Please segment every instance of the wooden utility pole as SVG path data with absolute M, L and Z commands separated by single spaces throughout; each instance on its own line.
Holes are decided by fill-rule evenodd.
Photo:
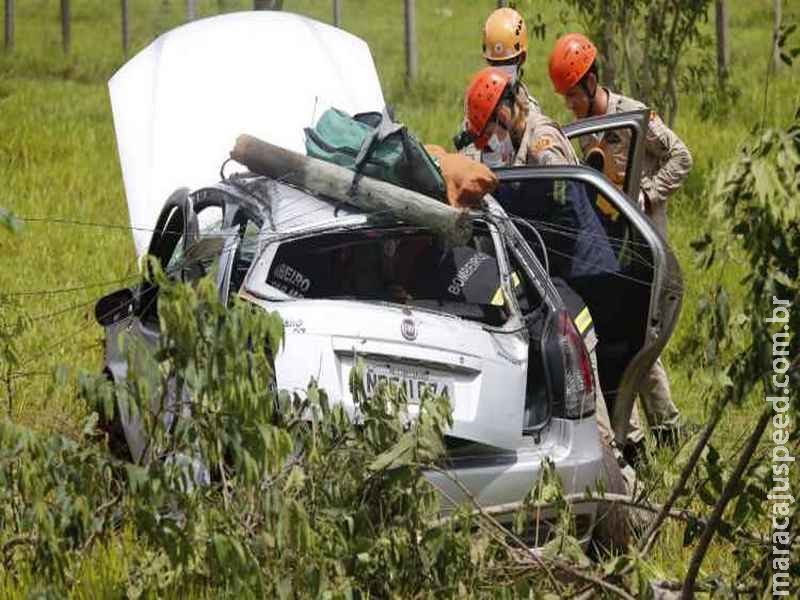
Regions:
M 730 59 L 728 41 L 728 13 L 726 0 L 716 0 L 715 4 L 717 53 L 717 64 L 718 84 L 720 88 L 723 88 L 727 80 L 729 72 L 729 63 Z
M 602 39 L 603 53 L 602 66 L 603 66 L 602 79 L 603 83 L 612 89 L 617 89 L 616 80 L 617 72 L 616 55 L 616 51 L 614 39 L 614 20 L 611 12 L 612 10 L 610 3 L 606 2 L 603 6 L 602 12 L 603 18 Z
M 508 0 L 498 0 L 497 3 L 497 8 L 501 8 L 509 6 L 508 5 Z
M 124 55 L 127 56 L 129 48 L 129 11 L 128 0 L 121 0 L 121 28 L 122 44 Z
M 471 237 L 472 229 L 467 214 L 433 198 L 366 175 L 360 177 L 354 186 L 354 172 L 341 166 L 291 151 L 271 144 L 252 136 L 243 134 L 238 137 L 230 156 L 253 172 L 283 181 L 356 207 L 366 212 L 391 213 L 409 223 L 429 227 L 441 232 L 456 245 L 464 244 Z
M 282 10 L 283 0 L 254 0 L 253 5 L 253 10 Z
M 780 51 L 778 43 L 780 38 L 780 33 L 782 17 L 781 12 L 781 0 L 773 0 L 773 68 L 776 69 L 779 67 L 781 62 L 780 57 Z
M 406 67 L 406 86 L 410 86 L 417 77 L 418 67 L 418 59 L 416 37 L 415 12 L 415 4 L 414 0 L 405 0 L 404 4 L 405 8 L 405 45 Z
M 196 19 L 196 0 L 186 0 L 187 21 L 192 21 Z
M 341 0 L 333 0 L 333 23 L 335 27 L 340 27 L 341 21 Z
M 14 49 L 14 0 L 5 0 L 4 31 L 5 51 L 11 51 Z

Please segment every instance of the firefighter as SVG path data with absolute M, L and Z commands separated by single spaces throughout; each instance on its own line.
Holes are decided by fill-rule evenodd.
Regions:
M 557 123 L 538 111 L 532 112 L 526 98 L 517 92 L 518 83 L 508 71 L 486 66 L 474 76 L 465 93 L 465 128 L 473 143 L 467 153 L 476 152 L 476 159 L 492 167 L 520 165 L 550 166 L 579 164 L 577 155 Z M 496 198 L 509 213 L 528 219 L 539 228 L 550 259 L 550 273 L 569 282 L 594 275 L 612 273 L 618 270 L 617 262 L 581 183 L 565 180 L 532 181 L 498 188 Z M 596 378 L 599 383 L 595 351 L 597 340 L 588 310 L 571 306 L 571 312 L 589 350 Z M 598 385 L 597 406 L 598 425 L 604 441 L 614 443 L 604 399 Z
M 508 75 L 519 102 L 528 104 L 528 114 L 541 114 L 541 109 L 539 104 L 522 81 L 523 67 L 526 60 L 528 47 L 527 30 L 522 14 L 511 8 L 505 7 L 497 9 L 490 14 L 484 25 L 482 33 L 482 54 L 488 66 L 493 67 Z M 472 146 L 467 147 L 471 140 L 467 130 L 467 124 L 463 123 L 462 130 L 454 139 L 455 149 L 480 162 L 480 153 Z
M 474 76 L 465 95 L 465 127 L 476 153 L 476 158 L 488 166 L 493 167 L 517 165 L 530 165 L 547 166 L 580 164 L 577 155 L 558 124 L 538 110 L 532 110 L 526 96 L 519 93 L 520 83 L 508 72 L 497 67 L 485 67 Z
M 522 81 L 523 67 L 527 57 L 528 44 L 526 24 L 521 14 L 512 8 L 505 7 L 496 9 L 488 17 L 483 28 L 482 45 L 483 56 L 489 66 L 498 68 L 509 74 L 513 82 L 517 84 L 516 91 L 520 95 L 520 100 L 528 103 L 530 112 L 541 112 L 538 101 L 530 94 L 528 89 Z
M 600 116 L 648 108 L 643 103 L 615 93 L 599 85 L 596 60 L 597 50 L 589 39 L 578 33 L 569 33 L 558 39 L 549 59 L 549 73 L 556 92 L 564 96 L 567 106 L 577 119 L 593 116 Z M 692 166 L 692 157 L 687 147 L 673 131 L 669 129 L 655 112 L 651 111 L 646 141 L 639 204 L 652 220 L 658 231 L 666 240 L 667 234 L 666 202 L 669 196 L 677 190 L 685 179 Z M 617 169 L 624 173 L 628 155 L 630 132 L 620 130 L 615 141 L 608 143 Z M 597 142 L 592 135 L 581 138 L 582 147 L 587 148 Z
M 577 119 L 637 110 L 647 108 L 643 103 L 615 93 L 599 85 L 596 60 L 597 50 L 589 39 L 578 33 L 569 33 L 558 39 L 549 58 L 549 75 L 557 93 L 564 96 L 567 106 Z M 667 238 L 667 225 L 666 200 L 683 182 L 692 166 L 692 157 L 687 147 L 656 113 L 652 110 L 646 137 L 639 205 L 651 219 L 662 237 Z M 639 392 L 651 429 L 659 441 L 675 442 L 680 429 L 680 414 L 671 397 L 669 381 L 660 357 L 649 372 Z M 630 131 L 615 131 L 614 140 L 603 140 L 608 150 L 609 159 L 615 163 L 611 169 L 624 174 L 627 161 L 630 141 Z M 581 145 L 585 152 L 598 143 L 594 135 L 581 138 Z M 634 428 L 627 439 L 641 447 L 642 434 Z

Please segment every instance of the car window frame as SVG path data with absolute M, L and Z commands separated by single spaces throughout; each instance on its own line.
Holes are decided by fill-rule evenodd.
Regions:
M 631 143 L 629 148 L 624 181 L 622 188 L 628 198 L 637 204 L 641 183 L 645 141 L 649 125 L 650 111 L 646 109 L 580 119 L 562 127 L 565 136 L 571 140 L 595 133 L 604 133 L 616 129 L 626 128 L 631 130 Z

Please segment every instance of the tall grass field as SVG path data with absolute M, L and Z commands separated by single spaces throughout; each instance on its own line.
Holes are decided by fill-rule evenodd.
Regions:
M 26 314 L 30 325 L 16 338 L 18 362 L 0 388 L 0 415 L 30 428 L 75 436 L 88 409 L 71 378 L 52 377 L 62 366 L 96 372 L 102 368 L 102 330 L 94 319 L 94 303 L 105 294 L 135 282 L 140 272 L 135 256 L 114 135 L 107 81 L 126 60 L 121 44 L 120 3 L 103 0 L 72 0 L 72 53 L 62 52 L 59 5 L 55 0 L 17 0 L 16 5 L 16 43 L 13 51 L 0 52 L 0 204 L 24 222 L 17 234 L 0 228 L 0 291 L 6 316 Z M 694 155 L 694 167 L 685 185 L 669 202 L 669 237 L 684 270 L 686 288 L 682 318 L 663 358 L 671 378 L 674 400 L 687 418 L 701 424 L 707 416 L 701 389 L 716 373 L 697 374 L 684 360 L 687 347 L 696 341 L 695 313 L 716 279 L 721 278 L 737 290 L 749 267 L 741 261 L 726 261 L 710 272 L 699 268 L 690 244 L 710 227 L 708 199 L 718 172 L 733 159 L 756 125 L 786 126 L 800 105 L 800 68 L 782 66 L 767 78 L 772 36 L 772 0 L 729 0 L 732 98 L 725 111 L 704 115 L 700 105 L 711 89 L 683 89 L 675 129 Z M 473 73 L 482 67 L 480 27 L 497 2 L 486 0 L 420 0 L 415 3 L 420 75 L 410 88 L 405 82 L 403 1 L 395 0 L 342 0 L 342 28 L 366 40 L 371 50 L 387 101 L 395 107 L 395 116 L 423 141 L 449 147 L 463 117 L 463 92 Z M 583 26 L 565 2 L 517 2 L 523 14 L 540 15 L 547 28 L 544 39 L 531 35 L 524 79 L 547 113 L 565 124 L 570 116 L 547 78 L 547 57 L 557 36 Z M 115 583 L 128 578 L 129 558 L 137 549 L 134 533 L 124 530 L 116 544 L 91 551 L 76 578 L 76 598 L 112 597 Z M 137 0 L 130 2 L 130 56 L 185 19 L 185 1 Z M 682 545 L 682 528 L 670 524 L 653 552 L 652 577 L 681 580 L 693 548 Z M 755 399 L 725 416 L 716 444 L 723 450 L 740 448 L 763 399 Z M 669 450 L 650 448 L 651 458 L 642 475 L 657 498 L 675 479 L 682 461 Z M 331 23 L 333 12 L 331 0 L 285 0 L 284 9 Z M 24 597 L 38 588 L 35 572 L 13 581 L 0 571 L 0 597 Z M 198 17 L 250 8 L 252 2 L 243 0 L 198 0 Z M 704 567 L 708 574 L 730 572 L 733 559 L 728 551 L 713 545 Z M 744 306 L 742 297 L 732 297 L 730 310 L 757 317 L 767 306 Z M 783 2 L 785 23 L 800 22 L 800 2 Z M 220 75 L 210 74 L 209 85 L 237 85 Z M 713 9 L 702 30 L 713 36 Z M 281 60 L 292 60 L 290 48 Z

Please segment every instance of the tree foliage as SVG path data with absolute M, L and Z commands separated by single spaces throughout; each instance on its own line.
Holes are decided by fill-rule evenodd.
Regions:
M 384 387 L 373 397 L 366 396 L 358 368 L 350 380 L 356 415 L 331 402 L 313 381 L 303 393 L 276 392 L 271 365 L 282 341 L 282 322 L 278 314 L 267 314 L 239 301 L 225 308 L 209 278 L 195 288 L 185 284 L 174 285 L 158 274 L 162 338 L 155 353 L 130 343 L 128 379 L 123 385 L 89 373 L 78 376 L 82 393 L 94 410 L 76 439 L 29 431 L 8 421 L 0 423 L 0 551 L 7 578 L 29 568 L 57 594 L 73 589 L 76 569 L 90 548 L 114 544 L 122 530 L 133 531 L 139 551 L 118 594 L 132 596 L 210 590 L 267 597 L 288 597 L 300 590 L 331 597 L 395 597 L 476 595 L 502 581 L 526 595 L 546 575 L 521 543 L 514 543 L 511 529 L 481 525 L 481 516 L 469 505 L 442 519 L 440 499 L 424 474 L 443 460 L 443 431 L 451 422 L 451 409 L 446 398 L 424 397 L 418 418 L 409 421 L 402 392 Z M 138 463 L 125 462 L 109 453 L 96 425 L 98 418 L 115 419 L 118 403 L 124 416 L 140 414 L 149 442 Z M 568 508 L 557 526 L 561 546 L 577 549 L 576 560 L 586 561 L 572 536 Z M 547 501 L 560 494 L 551 477 L 541 484 L 548 490 Z M 543 495 L 532 492 L 530 505 Z
M 750 438 L 753 443 L 758 442 L 774 414 L 765 397 L 784 395 L 775 382 L 776 334 L 785 342 L 789 365 L 786 369 L 790 401 L 787 413 L 790 425 L 787 447 L 797 449 L 800 445 L 800 396 L 796 393 L 800 385 L 800 311 L 797 304 L 800 298 L 800 107 L 793 122 L 785 129 L 754 130 L 751 139 L 741 150 L 737 159 L 719 174 L 714 191 L 713 220 L 707 234 L 693 244 L 704 267 L 710 270 L 716 263 L 745 260 L 751 269 L 744 281 L 746 312 L 734 313 L 730 301 L 731 293 L 722 282 L 714 286 L 700 306 L 698 322 L 701 328 L 694 348 L 699 356 L 698 371 L 714 369 L 718 376 L 712 381 L 707 380 L 710 400 L 722 409 L 730 402 L 740 404 L 757 392 L 763 407 L 758 423 L 754 423 Z M 770 503 L 764 501 L 775 485 L 771 451 L 763 449 L 740 453 L 737 465 L 743 469 L 738 477 L 731 476 L 726 486 L 737 492 L 730 498 L 736 523 L 761 522 L 765 531 L 771 531 Z M 757 589 L 766 590 L 771 586 L 773 553 L 742 546 L 735 549 L 740 581 L 753 580 Z M 723 473 L 732 469 L 723 467 L 718 454 L 708 454 L 707 476 L 701 480 L 700 496 L 710 505 L 722 510 Z M 787 531 L 791 561 L 790 575 L 796 583 L 800 578 L 800 548 L 797 543 L 800 528 L 798 503 L 793 503 Z M 770 323 L 776 299 L 788 303 L 786 324 Z M 703 552 L 696 552 L 689 569 L 696 574 L 703 560 Z M 731 532 L 722 527 L 709 530 L 707 525 L 705 533 L 729 538 Z M 796 489 L 800 482 L 795 469 L 790 469 L 791 489 Z
M 568 0 L 568 4 L 575 8 L 584 22 L 586 31 L 598 46 L 603 74 L 613 73 L 616 85 L 621 89 L 659 111 L 671 127 L 678 111 L 678 92 L 682 81 L 688 86 L 702 85 L 712 91 L 715 72 L 712 38 L 701 33 L 701 24 L 707 20 L 711 0 Z M 687 56 L 695 49 L 701 50 L 700 61 L 690 66 Z

